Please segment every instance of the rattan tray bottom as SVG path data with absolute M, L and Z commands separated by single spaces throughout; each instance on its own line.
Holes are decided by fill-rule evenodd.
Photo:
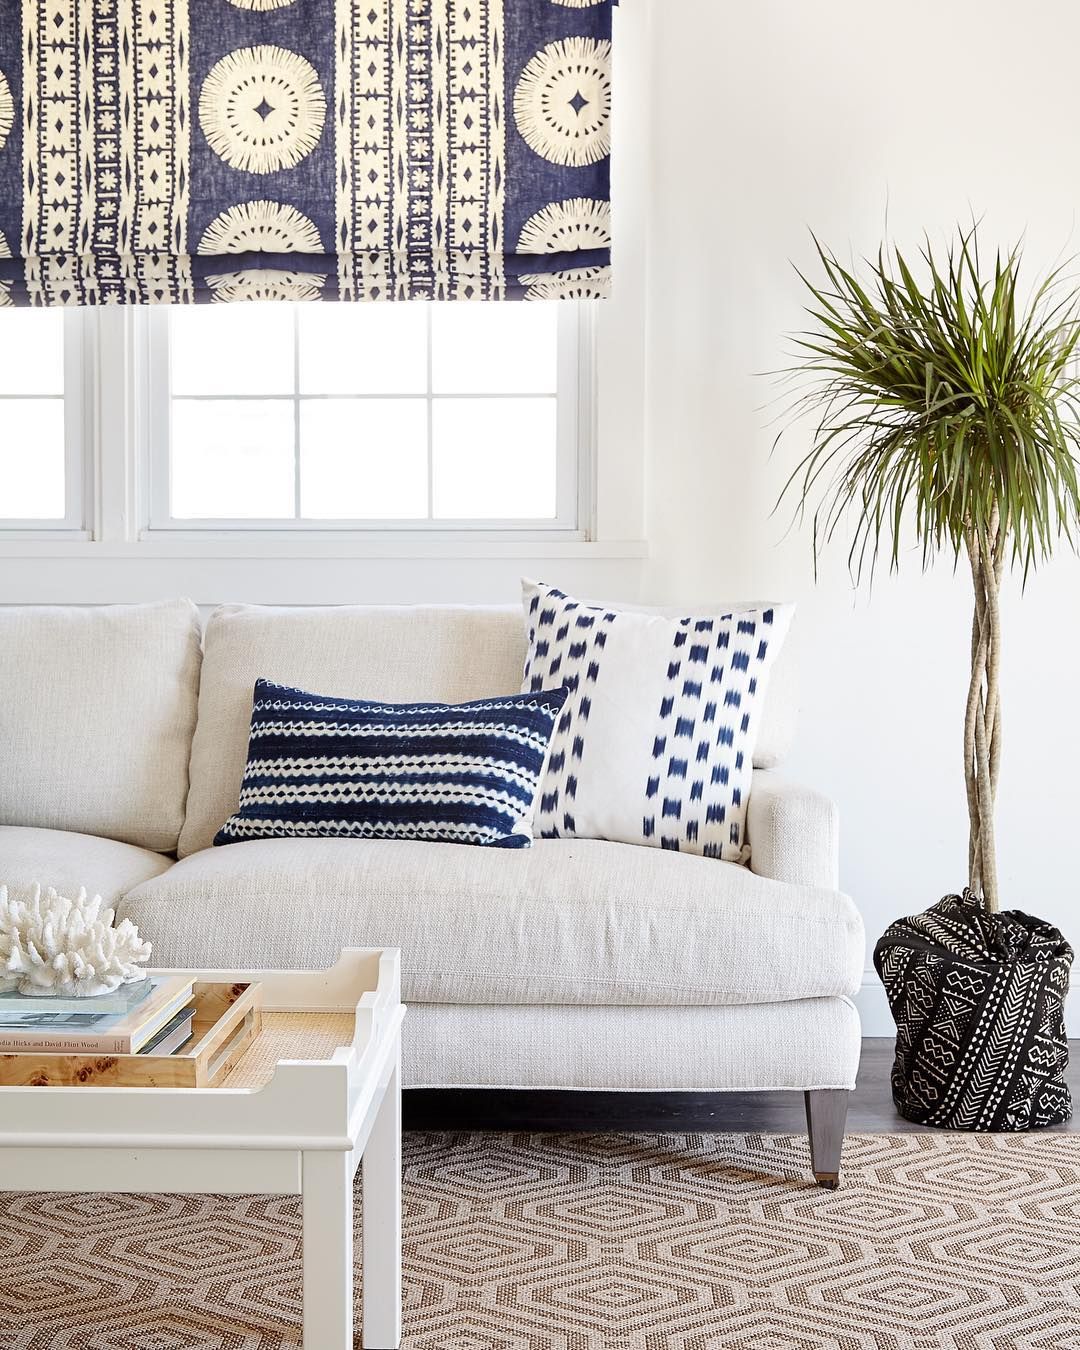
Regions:
M 214 1086 L 219 1087 L 256 1089 L 270 1081 L 280 1060 L 320 1061 L 330 1059 L 336 1049 L 352 1043 L 355 1027 L 355 1013 L 348 1012 L 313 1013 L 263 1012 L 261 1029 L 248 1050 Z

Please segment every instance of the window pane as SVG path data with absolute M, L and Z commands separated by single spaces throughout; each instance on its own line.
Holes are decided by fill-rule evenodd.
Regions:
M 0 519 L 23 520 L 63 520 L 66 514 L 65 487 L 64 408 L 62 400 L 37 399 L 32 400 L 5 399 L 0 402 L 1 433 L 0 438 Z
M 304 516 L 322 519 L 417 519 L 427 517 L 427 417 L 425 400 L 401 399 L 375 400 L 324 400 L 301 405 L 301 511 Z
M 0 394 L 49 395 L 62 395 L 64 391 L 64 315 L 62 310 L 12 308 L 0 310 Z
M 433 406 L 433 491 L 434 517 L 444 519 L 497 518 L 552 519 L 557 511 L 556 476 L 556 400 L 550 399 L 469 399 L 435 400 Z
M 169 313 L 172 391 L 177 395 L 246 395 L 291 394 L 294 383 L 294 338 L 292 306 L 281 304 L 235 303 L 210 306 L 177 306 Z
M 177 400 L 172 407 L 171 514 L 177 518 L 271 518 L 294 516 L 294 423 L 292 402 L 224 401 L 205 402 Z
M 521 304 L 446 303 L 432 305 L 432 386 L 435 393 L 555 393 L 557 388 L 557 305 Z
M 344 303 L 300 306 L 300 392 L 307 394 L 423 394 L 426 390 L 426 312 L 423 304 L 352 304 Z

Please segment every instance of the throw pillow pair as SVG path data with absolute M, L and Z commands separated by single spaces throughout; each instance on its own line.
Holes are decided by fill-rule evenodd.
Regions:
M 533 837 L 598 838 L 684 851 L 735 862 L 746 862 L 745 817 L 754 750 L 768 676 L 790 624 L 792 606 L 777 606 L 721 615 L 674 618 L 585 604 L 550 586 L 526 581 L 523 596 L 528 643 L 522 694 L 461 705 L 397 705 L 320 696 L 259 680 L 256 684 L 249 749 L 238 809 L 214 839 L 218 845 L 256 838 L 312 836 L 433 840 L 509 848 L 528 847 Z

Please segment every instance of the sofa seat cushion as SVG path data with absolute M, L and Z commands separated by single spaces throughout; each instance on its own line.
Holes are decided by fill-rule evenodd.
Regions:
M 406 1001 L 469 1004 L 703 1005 L 748 1004 L 851 994 L 859 987 L 864 963 L 863 925 L 853 903 L 839 892 L 778 883 L 720 861 L 603 841 L 538 839 L 531 850 L 491 851 L 434 842 L 331 840 L 257 840 L 193 854 L 128 894 L 121 909 L 155 945 L 155 959 L 166 965 L 228 967 L 327 967 L 343 946 L 401 947 Z
M 128 844 L 100 837 L 58 830 L 0 825 L 0 885 L 6 885 L 11 896 L 28 894 L 36 881 L 45 889 L 53 886 L 62 894 L 74 896 L 83 885 L 90 895 L 98 894 L 113 908 L 125 892 L 166 871 L 174 863 L 171 858 Z

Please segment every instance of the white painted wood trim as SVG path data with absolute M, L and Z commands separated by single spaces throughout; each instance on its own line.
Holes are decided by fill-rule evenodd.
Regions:
M 363 1269 L 364 1273 L 363 1344 L 369 1350 L 396 1350 L 401 1340 L 401 1252 L 402 1230 L 401 1181 L 402 1170 L 400 1050 L 392 1061 L 384 1095 L 363 1153 Z
M 300 1194 L 300 1153 L 295 1149 L 237 1151 L 234 1147 L 217 1150 L 174 1148 L 136 1148 L 81 1146 L 74 1135 L 69 1145 L 56 1147 L 11 1146 L 5 1143 L 0 1149 L 0 1191 L 80 1192 L 87 1188 L 88 1177 L 93 1179 L 93 1190 L 120 1193 L 143 1193 Z
M 348 1153 L 304 1153 L 302 1166 L 303 1252 L 303 1350 L 350 1350 L 353 1345 L 353 1206 L 351 1172 Z

